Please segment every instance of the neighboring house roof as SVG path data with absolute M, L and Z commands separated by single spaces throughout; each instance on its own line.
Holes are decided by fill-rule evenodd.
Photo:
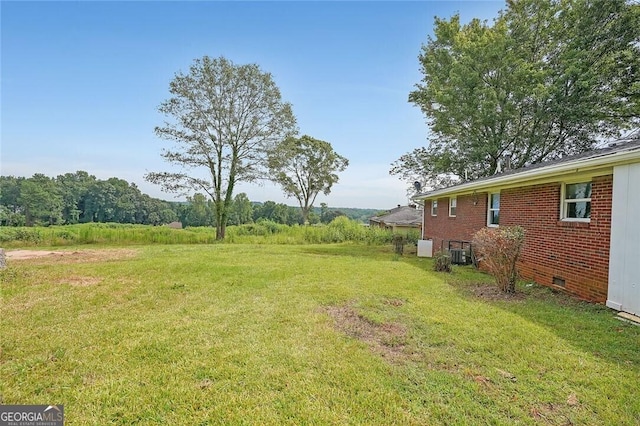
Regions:
M 444 188 L 416 195 L 412 199 L 419 200 L 425 200 L 453 194 L 471 193 L 477 190 L 493 187 L 508 187 L 542 183 L 563 175 L 573 175 L 581 173 L 592 173 L 602 169 L 606 171 L 618 165 L 640 162 L 640 135 L 635 134 L 631 139 L 623 139 L 612 142 L 607 147 L 528 166 L 518 169 L 505 171 L 505 172 Z
M 386 214 L 370 218 L 370 222 L 383 223 L 388 225 L 405 226 L 412 226 L 421 225 L 422 221 L 422 211 L 417 209 L 413 206 L 399 206 L 393 209 L 392 209 Z

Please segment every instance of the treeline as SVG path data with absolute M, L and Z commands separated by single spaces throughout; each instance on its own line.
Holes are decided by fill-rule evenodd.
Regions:
M 187 202 L 171 202 L 154 198 L 142 193 L 136 185 L 115 177 L 103 181 L 84 171 L 77 171 L 52 178 L 39 173 L 29 177 L 0 176 L 0 226 L 42 226 L 87 223 L 117 223 L 159 225 L 179 221 L 185 226 L 216 226 L 213 201 L 200 194 L 189 197 Z M 244 192 L 236 195 L 230 208 L 229 225 L 239 225 L 267 220 L 277 223 L 291 225 L 303 223 L 301 208 L 270 201 L 262 203 L 251 202 Z M 309 223 L 329 223 L 337 216 L 345 216 L 366 223 L 368 213 L 375 214 L 375 210 L 355 209 L 345 209 L 347 213 L 329 207 L 323 203 L 309 215 Z
M 7 226 L 24 226 L 70 224 L 96 222 L 107 222 L 157 225 L 178 220 L 176 210 L 171 203 L 150 197 L 139 190 L 136 185 L 115 177 L 103 181 L 84 171 L 77 171 L 52 178 L 39 173 L 29 178 L 8 176 L 0 176 L 0 224 Z
M 245 193 L 239 193 L 234 197 L 230 207 L 230 211 L 227 225 L 240 225 L 259 222 L 264 220 L 278 224 L 289 225 L 303 224 L 302 209 L 281 203 L 276 203 L 272 201 L 260 202 L 251 202 Z M 177 212 L 181 222 L 189 226 L 215 226 L 214 202 L 201 194 L 196 194 L 192 197 L 188 197 L 188 202 L 180 204 Z M 309 214 L 308 224 L 328 223 L 337 217 L 348 215 L 337 209 L 330 209 L 326 204 L 322 203 L 322 207 L 316 209 Z

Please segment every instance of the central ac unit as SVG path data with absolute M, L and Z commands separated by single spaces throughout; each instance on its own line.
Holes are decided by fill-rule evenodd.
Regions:
M 467 258 L 466 253 L 464 249 L 450 249 L 451 261 L 451 263 L 456 264 L 463 265 L 467 264 Z

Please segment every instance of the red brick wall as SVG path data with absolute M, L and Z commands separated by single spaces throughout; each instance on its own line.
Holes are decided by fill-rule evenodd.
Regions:
M 440 249 L 448 247 L 448 241 L 453 240 L 471 241 L 473 234 L 478 230 L 485 226 L 487 221 L 487 193 L 479 193 L 475 195 L 458 196 L 457 199 L 456 217 L 449 217 L 449 198 L 442 198 L 438 200 L 438 206 L 437 217 L 431 216 L 431 203 L 427 201 L 424 211 L 424 224 L 423 226 L 425 239 L 433 239 L 433 248 L 434 252 Z
M 587 223 L 560 221 L 560 209 L 561 183 L 554 183 L 510 189 L 501 191 L 500 222 L 501 226 L 520 225 L 525 228 L 526 235 L 519 268 L 521 276 L 543 285 L 560 288 L 554 284 L 554 278 L 564 280 L 564 290 L 581 298 L 597 302 L 606 302 L 607 294 L 613 176 L 609 175 L 592 178 L 591 222 Z M 448 240 L 471 240 L 473 233 L 486 224 L 487 193 L 478 193 L 478 205 L 473 205 L 473 196 L 458 197 L 458 212 L 455 218 L 448 218 L 448 198 L 439 199 L 438 217 L 430 217 L 429 202 L 426 207 L 424 225 L 425 237 L 434 239 L 434 251 Z

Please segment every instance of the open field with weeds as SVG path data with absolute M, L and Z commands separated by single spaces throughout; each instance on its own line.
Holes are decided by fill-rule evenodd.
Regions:
M 0 248 L 48 246 L 55 247 L 85 244 L 105 244 L 110 245 L 139 244 L 208 244 L 215 243 L 215 229 L 211 227 L 189 227 L 185 229 L 172 229 L 166 226 L 156 226 L 109 223 L 87 223 L 81 224 L 40 227 L 0 227 Z M 304 244 L 337 243 L 349 241 L 370 244 L 391 243 L 393 236 L 392 231 L 374 227 L 370 228 L 345 217 L 339 217 L 327 225 L 299 226 L 289 226 L 265 220 L 254 223 L 227 227 L 225 242 L 231 243 L 272 244 Z M 417 229 L 408 236 L 415 242 L 420 237 Z
M 520 283 L 516 297 L 504 297 L 492 290 L 490 278 L 467 267 L 457 267 L 451 275 L 433 273 L 430 259 L 394 255 L 391 246 L 345 243 L 320 245 L 233 244 L 102 246 L 92 245 L 55 248 L 64 253 L 22 260 L 9 259 L 9 267 L 0 272 L 2 297 L 0 371 L 0 402 L 7 404 L 64 404 L 66 424 L 172 424 L 177 425 L 256 424 L 503 425 L 636 425 L 640 423 L 640 327 L 616 320 L 613 310 L 576 301 L 537 286 Z

